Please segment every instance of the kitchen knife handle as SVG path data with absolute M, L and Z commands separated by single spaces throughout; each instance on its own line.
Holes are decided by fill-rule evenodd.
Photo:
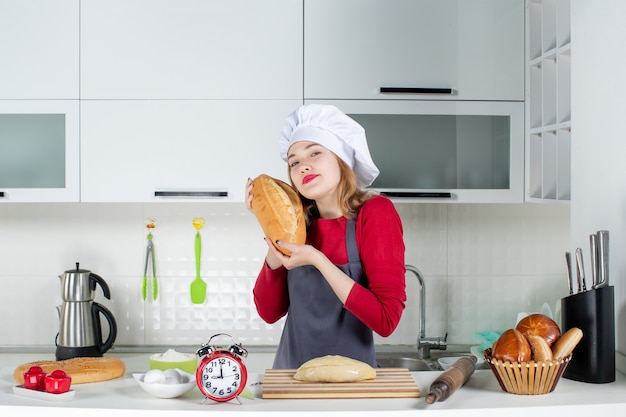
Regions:
M 578 292 L 586 291 L 586 286 L 584 268 L 582 252 L 582 248 L 577 248 L 575 253 L 576 257 L 577 272 L 578 288 Z
M 598 251 L 597 238 L 597 234 L 590 234 L 590 268 L 592 276 L 592 288 L 597 284 L 598 280 Z
M 574 292 L 573 276 L 571 266 L 571 253 L 569 252 L 565 252 L 566 264 L 567 271 L 568 285 L 569 293 L 571 296 Z
M 608 285 L 609 277 L 609 232 L 606 230 L 602 230 L 597 232 L 598 238 L 598 272 L 599 270 L 598 280 L 596 286 L 604 286 Z
M 451 88 L 437 88 L 415 87 L 380 87 L 380 93 L 388 93 L 411 94 L 444 94 L 451 95 L 455 94 L 455 90 Z

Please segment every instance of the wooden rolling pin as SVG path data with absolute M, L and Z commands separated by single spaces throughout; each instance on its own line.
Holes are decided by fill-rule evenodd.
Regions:
M 425 400 L 427 404 L 431 404 L 437 401 L 444 401 L 458 389 L 466 383 L 474 372 L 477 360 L 475 356 L 469 357 L 462 357 L 452 364 L 450 368 L 437 377 L 430 387 L 429 392 L 426 396 Z

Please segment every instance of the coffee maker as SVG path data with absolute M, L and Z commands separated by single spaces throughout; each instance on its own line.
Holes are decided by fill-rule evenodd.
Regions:
M 57 306 L 60 322 L 60 330 L 56 337 L 56 360 L 63 360 L 78 357 L 100 357 L 113 346 L 117 333 L 117 324 L 111 312 L 103 306 L 94 302 L 97 286 L 101 287 L 105 298 L 110 299 L 110 290 L 105 281 L 98 275 L 88 270 L 80 269 L 79 263 L 75 263 L 77 268 L 65 271 L 60 277 L 62 288 L 63 305 Z M 101 316 L 105 318 L 108 323 L 108 337 L 103 342 Z

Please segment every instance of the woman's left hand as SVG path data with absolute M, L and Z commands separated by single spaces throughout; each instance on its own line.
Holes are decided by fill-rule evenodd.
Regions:
M 267 238 L 265 238 L 267 244 L 270 252 L 279 260 L 286 269 L 292 269 L 300 266 L 309 265 L 315 265 L 315 262 L 322 253 L 310 245 L 298 245 L 287 242 L 281 241 L 275 243 L 282 248 L 289 250 L 292 254 L 288 256 L 279 251 L 271 241 Z
M 320 251 L 310 245 L 297 245 L 286 242 L 278 241 L 277 245 L 290 251 L 292 256 L 286 256 L 275 247 L 269 239 L 265 238 L 269 248 L 268 250 L 278 259 L 287 270 L 306 265 L 311 265 L 317 268 L 327 281 L 341 302 L 345 303 L 350 292 L 355 283 L 353 279 L 349 277 L 340 269 L 335 265 Z

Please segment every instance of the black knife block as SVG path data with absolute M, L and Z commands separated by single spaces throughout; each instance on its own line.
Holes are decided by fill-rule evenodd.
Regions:
M 572 380 L 591 383 L 607 383 L 615 381 L 615 323 L 614 300 L 614 287 L 606 286 L 575 294 L 561 299 L 561 327 L 563 333 L 574 326 L 582 329 L 583 337 L 572 353 L 572 358 L 564 372 L 563 377 Z

